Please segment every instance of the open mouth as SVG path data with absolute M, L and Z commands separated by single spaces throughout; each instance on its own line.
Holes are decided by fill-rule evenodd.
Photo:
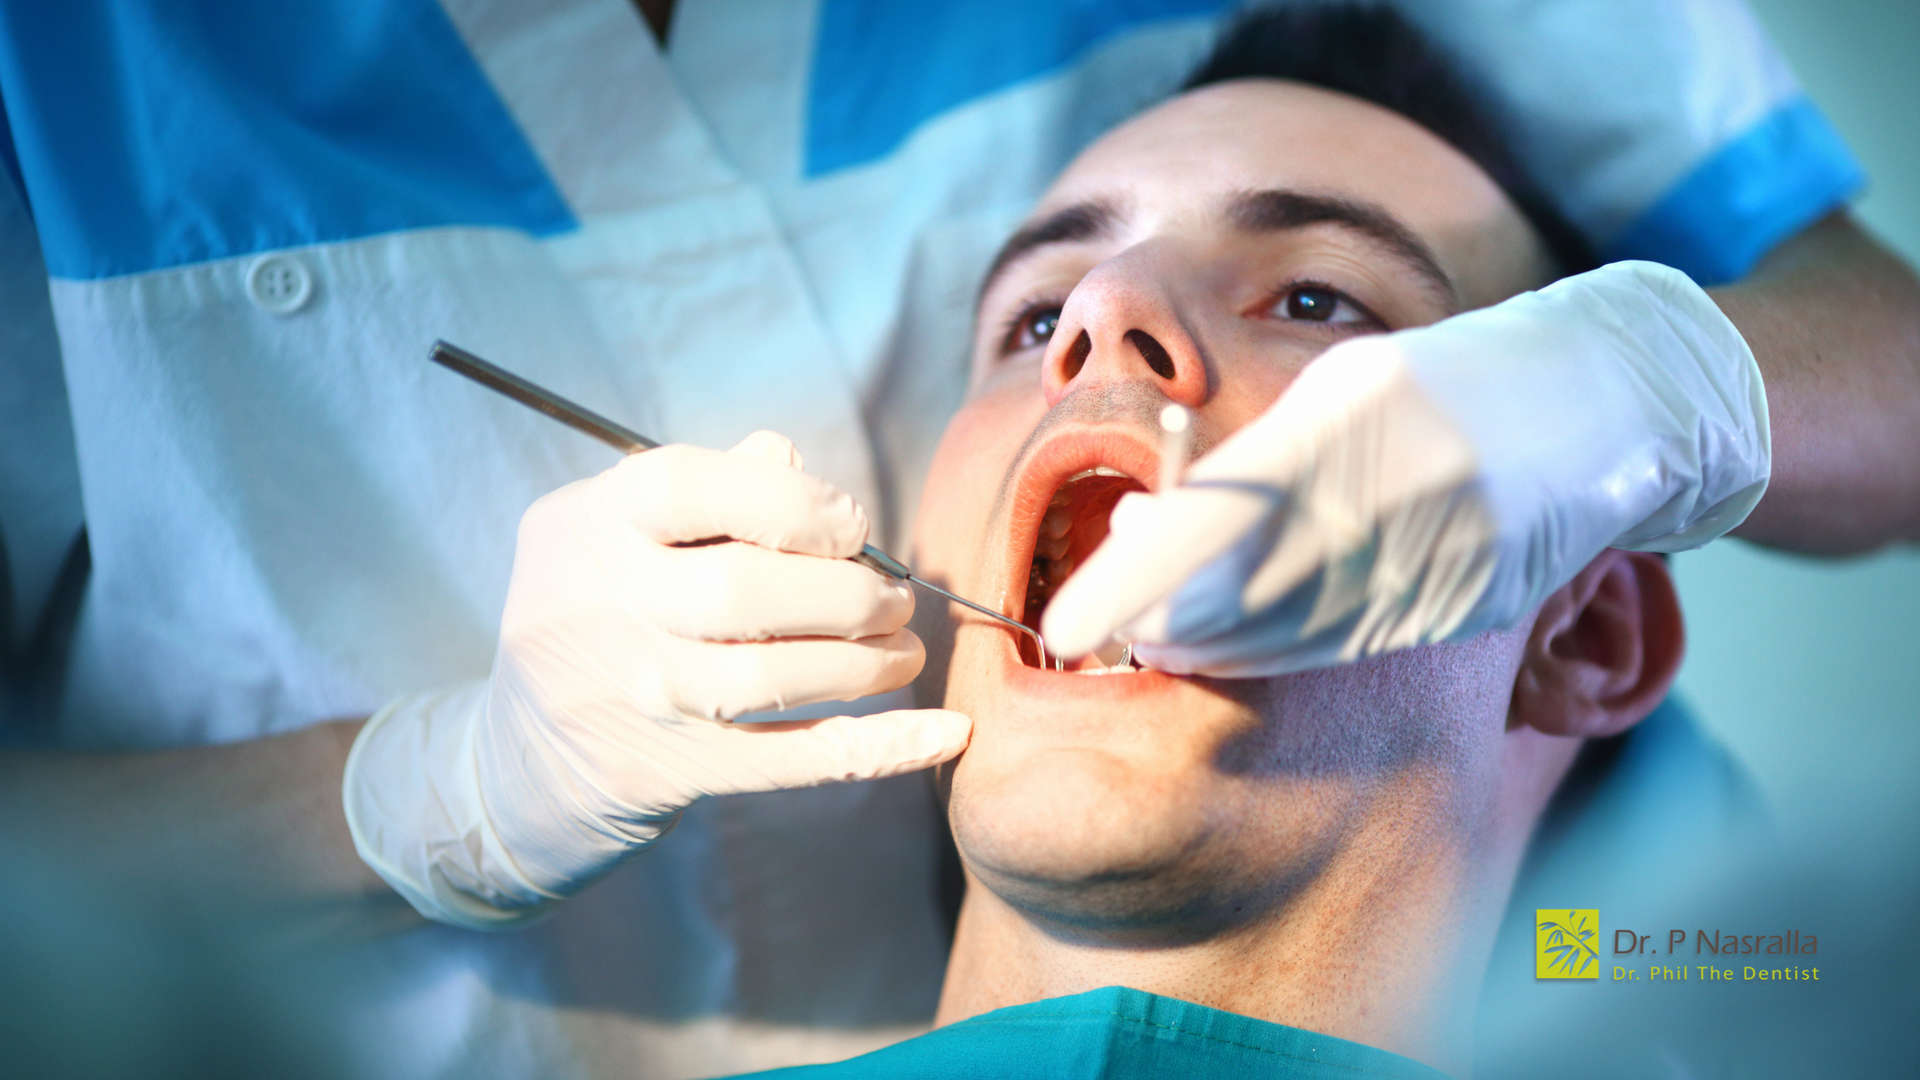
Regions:
M 1070 473 L 1053 489 L 1036 526 L 1020 621 L 1037 631 L 1048 603 L 1061 586 L 1107 537 L 1111 512 L 1125 494 L 1149 490 L 1143 482 L 1110 465 L 1098 464 Z M 1113 644 L 1087 657 L 1062 664 L 1054 657 L 1041 658 L 1031 640 L 1021 639 L 1021 660 L 1031 667 L 1056 667 L 1079 674 L 1127 674 L 1140 669 L 1127 646 Z

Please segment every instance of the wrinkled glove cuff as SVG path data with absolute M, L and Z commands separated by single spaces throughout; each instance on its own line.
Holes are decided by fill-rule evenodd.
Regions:
M 485 790 L 477 749 L 484 732 L 489 691 L 486 679 L 457 687 L 395 699 L 375 713 L 356 739 L 344 772 L 342 794 L 346 817 L 359 857 L 424 916 L 434 921 L 470 929 L 493 930 L 513 928 L 542 918 L 565 894 L 532 881 L 503 842 L 489 800 L 507 794 Z M 665 820 L 653 836 L 663 834 L 673 823 Z

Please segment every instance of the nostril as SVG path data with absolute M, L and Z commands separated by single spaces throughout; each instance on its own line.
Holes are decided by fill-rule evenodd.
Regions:
M 1082 330 L 1069 349 L 1065 358 L 1065 380 L 1070 381 L 1079 374 L 1091 352 L 1092 344 L 1088 331 Z
M 1123 337 L 1138 350 L 1150 368 L 1162 379 L 1173 380 L 1177 371 L 1169 353 L 1149 334 L 1141 330 L 1135 329 L 1127 332 Z

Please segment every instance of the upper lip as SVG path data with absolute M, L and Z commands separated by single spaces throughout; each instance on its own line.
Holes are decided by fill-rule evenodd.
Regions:
M 1013 619 L 1024 619 L 1027 582 L 1038 541 L 1041 522 L 1056 491 L 1077 474 L 1102 466 L 1124 473 L 1151 489 L 1157 477 L 1160 453 L 1156 440 L 1135 426 L 1119 423 L 1091 423 L 1066 426 L 1035 444 L 1017 466 L 1008 512 L 1003 576 Z

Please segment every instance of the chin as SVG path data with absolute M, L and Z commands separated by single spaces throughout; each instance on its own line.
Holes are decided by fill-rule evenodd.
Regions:
M 1060 933 L 1084 932 L 1129 945 L 1173 945 L 1211 937 L 1266 916 L 1309 879 L 1337 846 L 1328 823 L 1309 813 L 1278 820 L 1246 792 L 1211 785 L 1173 786 L 1167 776 L 1145 776 L 1118 756 L 1085 749 L 1039 752 L 997 768 L 994 762 L 962 760 L 956 769 L 950 811 L 956 845 L 978 883 L 1021 912 Z

